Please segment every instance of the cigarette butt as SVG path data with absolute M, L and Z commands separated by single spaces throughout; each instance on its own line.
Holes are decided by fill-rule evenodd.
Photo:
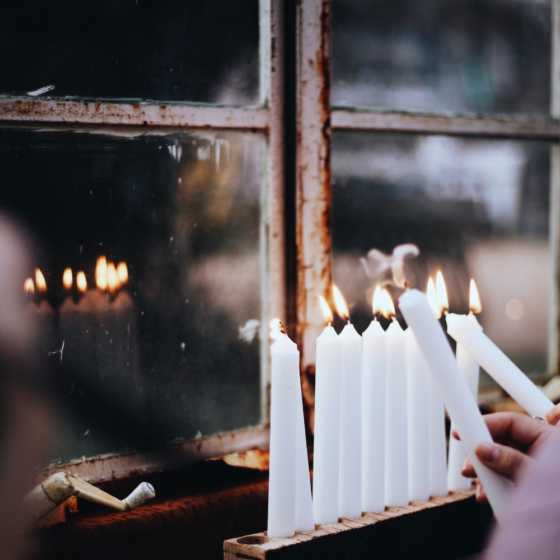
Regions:
M 143 482 L 126 498 L 123 500 L 126 504 L 130 510 L 132 510 L 146 503 L 151 500 L 155 497 L 155 491 L 152 485 L 146 482 Z

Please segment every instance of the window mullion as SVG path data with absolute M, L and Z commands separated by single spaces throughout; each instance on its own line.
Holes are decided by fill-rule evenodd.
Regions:
M 318 298 L 319 294 L 327 297 L 331 283 L 331 183 L 330 78 L 330 46 L 331 0 L 310 0 L 298 3 L 297 40 L 297 124 L 296 232 L 298 276 L 297 310 L 298 332 L 302 350 L 302 364 L 304 368 L 315 363 L 315 340 L 324 325 Z

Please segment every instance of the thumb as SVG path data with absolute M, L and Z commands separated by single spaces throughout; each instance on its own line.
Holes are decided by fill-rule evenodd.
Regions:
M 513 481 L 518 475 L 520 470 L 532 461 L 528 456 L 513 448 L 494 443 L 486 442 L 482 442 L 476 449 L 476 455 L 481 462 L 493 471 Z

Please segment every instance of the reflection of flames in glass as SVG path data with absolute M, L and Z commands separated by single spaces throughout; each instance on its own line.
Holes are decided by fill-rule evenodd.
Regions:
M 108 291 L 113 295 L 121 286 L 117 272 L 117 271 L 113 262 L 109 262 L 107 266 L 107 279 Z
M 25 293 L 28 294 L 34 294 L 35 292 L 35 288 L 34 283 L 32 278 L 27 278 L 24 283 L 24 287 L 23 288 Z
M 470 310 L 474 313 L 480 313 L 482 310 L 481 302 L 475 281 L 472 278 L 470 282 L 469 299 L 469 306 Z
M 433 279 L 430 277 L 428 281 L 427 290 L 427 296 L 428 302 L 433 313 L 436 318 L 439 319 L 441 318 L 441 311 L 438 303 L 435 286 Z
M 64 288 L 68 290 L 71 289 L 73 282 L 73 277 L 71 268 L 66 268 L 63 273 L 63 284 Z
M 86 277 L 83 271 L 81 271 L 77 273 L 76 278 L 76 284 L 78 289 L 81 293 L 85 293 L 87 289 L 87 282 Z
M 326 300 L 321 296 L 319 296 L 319 299 L 323 315 L 326 322 L 330 324 L 333 320 L 333 314 L 331 309 Z
M 333 294 L 338 315 L 343 319 L 349 319 L 349 312 L 348 307 L 346 301 L 344 297 L 336 285 L 333 285 Z
M 389 293 L 386 289 L 383 289 L 381 293 L 381 303 L 380 301 L 381 312 L 384 317 L 388 319 L 395 316 L 395 308 L 391 297 Z
M 116 268 L 117 272 L 118 278 L 121 284 L 124 285 L 128 282 L 128 271 L 127 266 L 125 262 L 120 262 Z
M 106 290 L 108 286 L 107 269 L 107 262 L 105 256 L 100 256 L 97 261 L 95 275 L 96 283 L 97 287 L 101 290 Z
M 442 313 L 448 310 L 449 306 L 447 292 L 444 280 L 441 271 L 438 271 L 436 277 L 436 293 L 438 306 L 441 313 Z
M 45 279 L 43 273 L 39 270 L 41 269 L 36 268 L 35 271 L 35 283 L 38 291 L 41 292 L 45 292 L 47 291 L 47 287 Z

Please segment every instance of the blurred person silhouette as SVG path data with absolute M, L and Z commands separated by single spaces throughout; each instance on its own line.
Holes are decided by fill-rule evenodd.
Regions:
M 0 527 L 1 559 L 8 560 L 26 557 L 25 533 L 27 529 L 27 519 L 23 504 L 23 496 L 33 487 L 33 477 L 38 464 L 44 461 L 54 415 L 48 394 L 45 372 L 41 366 L 39 348 L 38 331 L 31 314 L 25 312 L 23 285 L 28 264 L 28 243 L 21 237 L 15 224 L 5 216 L 0 214 Z

